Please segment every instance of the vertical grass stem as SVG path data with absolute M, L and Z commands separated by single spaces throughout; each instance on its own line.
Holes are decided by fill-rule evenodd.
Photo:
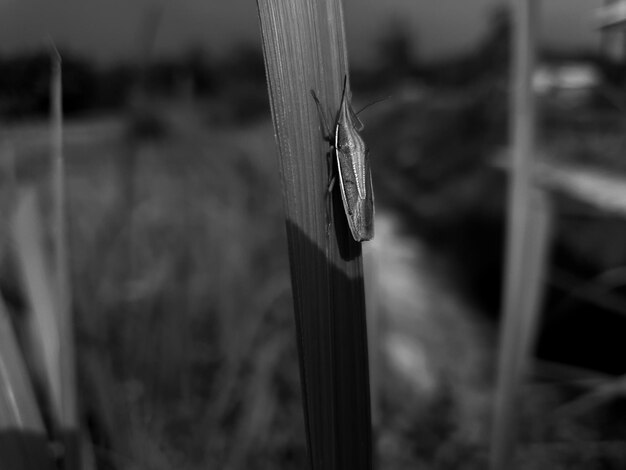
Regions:
M 513 97 L 511 109 L 512 159 L 509 196 L 503 314 L 500 336 L 497 389 L 492 430 L 491 451 L 491 470 L 503 470 L 513 468 L 516 448 L 516 432 L 519 418 L 520 394 L 523 385 L 529 357 L 535 342 L 537 320 L 540 312 L 547 245 L 549 240 L 550 214 L 545 194 L 540 190 L 532 187 L 532 175 L 535 163 L 535 129 L 536 121 L 535 98 L 532 86 L 532 80 L 535 63 L 535 47 L 538 0 L 515 0 L 514 5 L 514 26 L 512 83 Z
M 62 90 L 62 59 L 56 47 L 52 44 L 51 56 L 52 68 L 50 89 L 51 103 L 50 111 L 53 203 L 55 291 L 57 303 L 59 338 L 59 366 L 61 390 L 60 429 L 65 445 L 66 457 L 64 461 L 66 469 L 75 469 L 77 445 L 76 435 L 78 427 L 77 418 L 75 359 L 69 259 L 68 237 L 67 230 L 65 163 L 63 148 L 63 113 Z
M 328 143 L 323 140 L 323 132 L 310 91 L 314 90 L 320 99 L 328 120 L 333 120 L 340 103 L 342 83 L 347 71 L 347 58 L 342 6 L 340 0 L 257 0 L 270 101 L 278 151 L 290 262 L 310 467 L 314 469 L 369 469 L 372 465 L 370 402 L 366 322 L 361 247 L 352 239 L 337 191 L 332 196 L 332 228 L 327 235 L 326 192 L 328 184 L 327 161 Z

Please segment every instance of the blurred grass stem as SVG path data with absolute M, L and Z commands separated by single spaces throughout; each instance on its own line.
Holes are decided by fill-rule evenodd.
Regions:
M 516 441 L 520 402 L 520 393 L 527 370 L 528 359 L 535 342 L 537 320 L 541 304 L 542 284 L 550 222 L 550 215 L 546 195 L 540 190 L 532 187 L 532 177 L 535 161 L 535 131 L 536 121 L 535 98 L 532 86 L 532 80 L 535 64 L 535 48 L 538 0 L 516 0 L 514 4 L 513 68 L 512 75 L 513 102 L 511 108 L 511 124 L 513 159 L 511 167 L 507 229 L 507 245 L 503 307 L 504 312 L 501 325 L 496 399 L 492 429 L 491 452 L 491 470 L 502 470 L 514 468 Z
M 52 460 L 48 447 L 46 430 L 43 421 L 35 396 L 33 385 L 7 310 L 0 297 L 0 455 L 2 459 L 2 468 L 30 470 L 52 470 Z
M 62 90 L 62 58 L 52 42 L 51 55 L 52 69 L 50 90 L 51 96 L 51 139 L 54 235 L 55 279 L 59 335 L 59 371 L 61 375 L 60 432 L 64 435 L 66 457 L 64 462 L 66 469 L 76 468 L 75 454 L 77 447 L 74 437 L 70 437 L 78 431 L 76 394 L 75 359 L 69 259 L 69 254 L 67 229 L 65 163 L 63 148 L 63 113 Z

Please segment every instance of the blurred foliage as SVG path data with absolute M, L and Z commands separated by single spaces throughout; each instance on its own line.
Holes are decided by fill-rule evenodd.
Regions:
M 24 118 L 46 114 L 49 108 L 49 80 L 51 67 L 49 54 L 39 52 L 5 58 L 0 58 L 0 116 L 6 118 Z M 70 114 L 97 106 L 97 88 L 98 76 L 91 63 L 68 54 L 64 59 L 64 83 L 63 98 L 65 110 Z
M 257 45 L 241 44 L 223 58 L 212 57 L 200 47 L 192 47 L 185 53 L 172 57 L 104 65 L 96 65 L 93 61 L 62 50 L 64 81 L 64 103 L 67 116 L 104 111 L 121 110 L 131 102 L 138 89 L 153 99 L 213 99 L 212 119 L 224 122 L 237 122 L 256 118 L 269 112 L 262 53 Z M 508 75 L 510 48 L 511 21 L 508 7 L 496 4 L 490 11 L 487 31 L 476 46 L 452 57 L 430 61 L 420 59 L 416 38 L 419 32 L 411 29 L 402 18 L 394 17 L 379 39 L 377 59 L 371 63 L 361 65 L 358 73 L 353 74 L 354 88 L 380 92 L 412 80 L 427 86 L 457 88 L 484 82 L 503 82 Z M 48 110 L 48 82 L 50 71 L 49 56 L 44 50 L 18 55 L 0 57 L 0 118 L 7 120 L 47 115 Z M 595 64 L 612 87 L 624 85 L 625 71 L 623 64 L 613 62 L 596 53 L 547 50 L 541 53 L 542 58 L 550 62 L 582 60 Z
M 200 48 L 193 48 L 186 53 L 176 57 L 154 60 L 145 67 L 140 63 L 135 64 L 127 63 L 99 66 L 86 59 L 61 50 L 63 61 L 63 98 L 65 114 L 69 117 L 104 111 L 119 111 L 128 106 L 139 92 L 153 99 L 194 99 L 210 97 L 228 101 L 237 110 L 228 119 L 254 118 L 269 111 L 264 80 L 264 65 L 260 49 L 244 45 L 224 60 L 212 60 Z M 51 67 L 49 55 L 44 51 L 5 57 L 0 57 L 0 118 L 7 120 L 43 117 L 49 112 L 49 80 Z
M 267 121 L 255 127 L 208 132 L 197 118 L 183 129 L 169 129 L 157 141 L 128 133 L 109 143 L 67 147 L 74 291 L 83 418 L 91 434 L 98 463 L 105 469 L 182 468 L 303 468 L 305 456 L 304 439 L 284 231 L 270 125 Z M 19 181 L 38 184 L 41 194 L 46 194 L 46 167 L 31 168 L 38 155 L 32 153 L 21 160 L 17 169 Z M 12 280 L 16 274 L 3 262 L 2 294 L 19 299 L 10 305 L 16 310 L 24 293 Z
M 304 468 L 306 459 L 284 232 L 262 57 L 259 49 L 243 45 L 226 59 L 216 60 L 197 49 L 173 59 L 153 61 L 141 79 L 137 64 L 100 67 L 64 52 L 64 101 L 68 117 L 113 111 L 129 125 L 120 140 L 68 147 L 72 251 L 84 415 L 102 468 L 282 468 Z M 402 216 L 402 230 L 439 254 L 455 291 L 433 299 L 438 306 L 461 292 L 466 303 L 495 316 L 499 306 L 505 178 L 490 162 L 507 143 L 507 82 L 510 22 L 506 9 L 494 9 L 488 32 L 475 49 L 441 62 L 424 63 L 411 46 L 413 33 L 397 21 L 380 41 L 381 60 L 354 74 L 355 96 L 392 92 L 398 96 L 367 111 L 365 137 L 371 148 L 377 202 Z M 423 404 L 401 380 L 385 376 L 381 399 L 382 423 L 378 444 L 382 468 L 485 468 L 485 444 L 468 444 L 454 435 L 461 418 L 450 387 L 444 387 L 434 401 Z M 609 400 L 586 412 L 553 414 L 560 405 L 585 394 L 580 388 L 546 384 L 527 393 L 523 431 L 525 468 L 591 468 L 589 462 L 624 463 L 623 453 L 610 454 L 609 445 L 623 438 L 623 399 Z M 541 137 L 549 148 L 578 162 L 595 163 L 616 171 L 624 171 L 624 123 L 612 100 L 574 109 L 545 105 Z M 589 360 L 588 366 L 607 365 L 607 347 L 615 367 L 623 372 L 619 352 L 623 320 L 617 319 L 606 329 L 589 329 L 606 313 L 591 304 L 569 299 L 570 293 L 553 287 L 546 309 L 549 320 L 539 353 L 560 360 Z M 572 204 L 574 217 L 559 217 L 553 258 L 558 267 L 590 278 L 617 262 L 626 264 L 625 223 L 611 219 L 589 220 L 576 216 L 587 208 Z M 47 115 L 50 62 L 46 53 L 0 58 L 0 118 L 25 120 Z M 46 186 L 45 149 L 21 152 L 17 180 Z M 585 58 L 597 64 L 609 84 L 619 89 L 624 83 L 626 68 L 591 54 L 568 55 L 547 50 L 547 60 Z M 1 292 L 16 312 L 26 308 L 7 255 L 0 271 Z M 429 276 L 440 266 L 424 266 Z M 604 340 L 598 345 L 590 331 Z

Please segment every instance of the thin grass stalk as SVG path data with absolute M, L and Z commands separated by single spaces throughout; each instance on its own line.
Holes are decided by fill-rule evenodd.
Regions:
M 58 318 L 56 298 L 54 294 L 54 285 L 44 250 L 42 226 L 36 192 L 33 188 L 21 190 L 18 195 L 16 212 L 12 222 L 12 235 L 17 261 L 30 311 L 26 319 L 26 333 L 38 381 L 44 386 L 53 418 L 56 423 L 61 422 L 61 396 L 59 342 Z
M 19 470 L 52 470 L 52 456 L 48 450 L 46 429 L 35 397 L 34 389 L 7 310 L 0 298 L 0 460 L 2 468 L 7 468 Z
M 332 195 L 332 227 L 327 235 L 326 196 L 328 179 L 326 155 L 329 150 L 310 91 L 316 90 L 329 120 L 333 119 L 339 106 L 343 80 L 348 71 L 342 6 L 340 0 L 257 0 L 271 108 L 277 143 L 288 241 L 306 431 L 310 469 L 367 469 L 372 467 L 371 425 L 366 322 L 361 247 L 352 239 L 337 190 Z
M 552 223 L 552 211 L 546 194 L 541 190 L 533 190 L 529 204 L 531 209 L 524 242 L 525 263 L 522 267 L 523 273 L 520 285 L 515 293 L 517 302 L 516 315 L 512 315 L 501 339 L 500 362 L 495 418 L 492 443 L 493 449 L 494 468 L 503 469 L 515 468 L 516 437 L 518 433 L 520 408 L 522 409 L 521 394 L 530 371 L 530 360 L 536 340 L 538 322 L 542 305 Z
M 25 361 L 20 350 L 10 318 L 3 301 L 0 298 L 0 432 L 8 430 L 16 430 L 27 431 L 45 434 L 45 429 Z
M 51 102 L 50 114 L 51 132 L 51 140 L 53 207 L 55 274 L 59 337 L 60 382 L 61 390 L 60 431 L 65 444 L 66 455 L 64 461 L 66 469 L 77 468 L 76 455 L 79 443 L 76 437 L 78 428 L 75 368 L 76 364 L 74 342 L 68 239 L 67 230 L 65 163 L 63 148 L 63 113 L 62 90 L 62 59 L 56 47 L 52 44 L 51 58 L 52 70 L 50 86 Z
M 536 14 L 537 0 L 519 0 L 514 3 L 513 71 L 512 76 L 513 99 L 511 110 L 513 157 L 508 209 L 505 278 L 503 305 L 503 318 L 501 327 L 496 398 L 492 431 L 490 469 L 495 470 L 510 469 L 514 461 L 520 392 L 527 366 L 528 356 L 534 343 L 536 321 L 539 313 L 541 281 L 538 276 L 544 261 L 548 232 L 548 217 L 539 203 L 539 212 L 533 212 L 531 205 L 533 194 L 531 177 L 534 166 L 536 113 L 532 79 L 535 62 Z

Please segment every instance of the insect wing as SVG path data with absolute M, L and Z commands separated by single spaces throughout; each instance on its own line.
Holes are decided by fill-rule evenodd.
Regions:
M 350 108 L 344 92 L 335 130 L 335 147 L 342 199 L 349 226 L 354 239 L 358 242 L 373 239 L 373 197 L 370 167 L 367 148 L 356 128 L 352 117 L 353 113 Z
M 369 168 L 369 162 L 366 162 L 364 175 L 366 184 L 367 191 L 364 198 L 359 197 L 354 176 L 347 176 L 349 172 L 353 171 L 351 164 L 350 158 L 338 151 L 337 152 L 337 161 L 339 169 L 343 174 L 339 179 L 342 200 L 349 227 L 353 237 L 357 242 L 366 241 L 372 239 L 374 235 L 373 219 L 374 211 L 373 195 L 371 179 L 371 172 Z
M 334 134 L 334 151 L 336 158 L 342 200 L 351 233 L 356 242 L 360 242 L 372 239 L 374 235 L 373 223 L 374 205 L 371 172 L 367 148 L 358 132 L 364 128 L 362 123 L 350 105 L 350 93 L 347 82 L 347 75 L 344 80 L 341 104 L 336 116 Z M 311 94 L 317 107 L 321 125 L 327 133 L 326 122 L 321 104 L 315 92 L 311 89 Z

